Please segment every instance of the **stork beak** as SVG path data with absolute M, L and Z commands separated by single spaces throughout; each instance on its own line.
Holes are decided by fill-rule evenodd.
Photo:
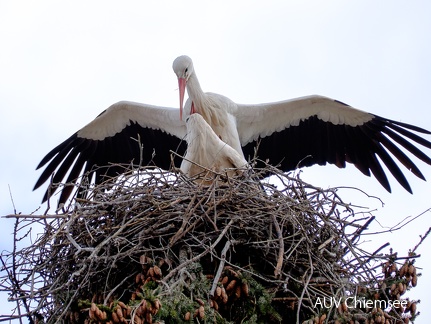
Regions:
M 185 78 L 178 78 L 179 89 L 180 101 L 180 120 L 182 120 L 183 108 L 183 103 L 185 91 L 186 85 L 187 82 Z

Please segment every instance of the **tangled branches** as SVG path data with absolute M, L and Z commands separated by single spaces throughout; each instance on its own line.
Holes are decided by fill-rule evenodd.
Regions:
M 7 275 L 3 277 L 3 285 L 17 304 L 17 313 L 8 318 L 27 316 L 32 321 L 42 317 L 48 324 L 60 321 L 74 323 L 150 323 L 154 322 L 177 323 L 192 321 L 214 323 L 242 322 L 253 323 L 285 323 L 309 321 L 313 323 L 358 321 L 362 323 L 383 322 L 395 323 L 416 315 L 416 302 L 410 301 L 403 306 L 392 304 L 389 308 L 361 305 L 348 307 L 347 300 L 354 296 L 373 301 L 402 301 L 401 295 L 418 281 L 413 254 L 401 259 L 394 253 L 384 255 L 380 249 L 372 254 L 359 248 L 360 236 L 375 217 L 368 214 L 355 213 L 348 204 L 343 203 L 335 189 L 321 190 L 267 166 L 264 172 L 269 172 L 283 184 L 282 189 L 267 183 L 259 183 L 247 178 L 228 178 L 216 174 L 212 186 L 201 186 L 179 175 L 157 170 L 141 169 L 118 179 L 115 185 L 104 184 L 92 189 L 89 199 L 76 199 L 63 214 L 51 215 L 13 215 L 16 219 L 15 241 L 28 226 L 43 225 L 43 232 L 33 244 L 13 253 L 2 255 L 3 268 Z

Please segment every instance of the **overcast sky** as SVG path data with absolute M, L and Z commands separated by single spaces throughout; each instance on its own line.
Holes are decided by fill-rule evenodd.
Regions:
M 39 207 L 44 188 L 33 192 L 32 188 L 41 172 L 34 169 L 46 153 L 115 102 L 127 100 L 163 106 L 178 107 L 177 81 L 172 69 L 172 61 L 181 54 L 188 54 L 193 60 L 203 90 L 220 93 L 239 103 L 256 103 L 277 101 L 312 94 L 325 95 L 381 116 L 431 129 L 431 4 L 427 1 L 249 1 L 9 1 L 0 0 L 0 155 L 0 216 L 13 213 L 12 195 L 17 212 L 30 213 Z M 385 206 L 362 195 L 340 192 L 346 201 L 375 208 L 374 214 L 382 226 L 389 227 L 408 216 L 415 216 L 431 208 L 431 183 L 414 179 L 413 175 L 407 175 L 414 192 L 411 196 L 390 177 L 394 194 L 388 195 L 375 179 L 368 179 L 354 168 L 339 171 L 335 166 L 306 168 L 303 172 L 303 179 L 317 186 L 355 186 L 383 199 Z M 373 239 L 373 247 L 389 240 L 400 254 L 404 254 L 419 241 L 419 236 L 431 226 L 431 212 L 397 232 Z M 431 284 L 431 253 L 424 248 L 431 245 L 430 239 L 417 251 L 423 255 L 418 261 L 424 275 L 410 295 L 423 301 L 419 308 L 422 314 L 416 323 L 428 323 L 431 319 L 429 288 Z M 12 232 L 13 220 L 0 219 L 3 234 Z M 0 249 L 10 249 L 11 236 L 1 235 Z M 5 314 L 15 305 L 0 301 L 0 313 Z M 431 167 L 418 162 L 426 178 L 431 180 Z

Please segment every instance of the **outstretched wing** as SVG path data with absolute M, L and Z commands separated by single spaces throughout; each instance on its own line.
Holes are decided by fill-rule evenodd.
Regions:
M 44 183 L 54 174 L 52 182 L 54 186 L 47 189 L 43 198 L 43 203 L 52 196 L 57 188 L 56 184 L 63 182 L 67 175 L 66 183 L 75 183 L 80 175 L 87 173 L 90 180 L 94 177 L 96 185 L 106 178 L 115 176 L 125 171 L 121 165 L 133 164 L 138 165 L 152 165 L 165 169 L 169 169 L 171 162 L 170 150 L 178 152 L 178 154 L 183 155 L 187 146 L 183 139 L 186 133 L 185 123 L 179 119 L 178 109 L 160 107 L 137 103 L 122 101 L 111 106 L 103 112 L 95 119 L 52 150 L 42 159 L 37 169 L 46 166 L 34 188 L 35 190 Z M 58 204 L 64 203 L 73 191 L 74 185 L 64 186 Z M 178 159 L 174 161 L 177 167 L 182 163 Z
M 405 149 L 424 162 L 431 165 L 431 159 L 416 146 L 416 143 L 431 149 L 431 143 L 414 133 L 431 134 L 428 130 L 411 125 L 388 119 L 359 110 L 336 100 L 320 96 L 309 96 L 280 102 L 256 105 L 239 105 L 235 113 L 239 135 L 246 158 L 253 157 L 257 143 L 259 142 L 257 156 L 261 160 L 266 160 L 286 171 L 292 170 L 298 167 L 309 166 L 316 164 L 323 165 L 327 163 L 334 164 L 341 168 L 345 167 L 346 162 L 354 164 L 362 173 L 368 176 L 372 173 L 385 189 L 391 193 L 389 182 L 380 162 L 382 162 L 396 179 L 407 191 L 412 192 L 409 184 L 395 160 L 399 162 L 418 177 L 425 180 L 421 172 L 415 164 L 401 149 Z

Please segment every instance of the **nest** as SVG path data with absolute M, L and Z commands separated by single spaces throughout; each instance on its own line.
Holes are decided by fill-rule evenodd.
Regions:
M 261 172 L 270 173 L 282 183 L 281 189 L 266 182 L 257 182 L 245 175 L 240 178 L 228 178 L 220 174 L 214 174 L 214 183 L 209 186 L 199 185 L 179 174 L 142 168 L 120 177 L 112 187 L 112 182 L 93 187 L 87 199 L 75 198 L 72 204 L 61 213 L 54 215 L 10 215 L 16 219 L 14 252 L 2 254 L 3 269 L 2 288 L 10 293 L 10 300 L 17 302 L 15 312 L 4 319 L 28 318 L 30 322 L 99 323 L 275 323 L 309 322 L 313 323 L 380 322 L 393 323 L 406 317 L 413 319 L 417 315 L 415 302 L 402 297 L 406 290 L 417 284 L 414 248 L 407 257 L 399 257 L 392 251 L 386 254 L 381 252 L 386 245 L 372 253 L 362 250 L 359 246 L 361 235 L 375 218 L 367 213 L 357 213 L 339 197 L 336 189 L 321 190 L 268 166 Z M 349 306 L 347 301 L 354 296 L 365 300 L 390 302 L 405 301 L 404 307 L 392 304 L 387 308 L 364 305 Z M 17 249 L 19 241 L 28 234 L 28 228 L 42 223 L 45 231 L 29 246 Z

